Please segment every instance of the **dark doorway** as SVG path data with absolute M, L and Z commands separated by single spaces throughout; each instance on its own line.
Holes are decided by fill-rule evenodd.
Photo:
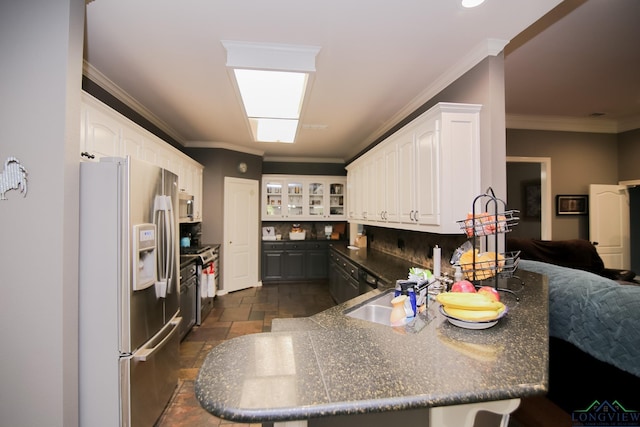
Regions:
M 514 227 L 509 237 L 532 238 L 537 239 L 541 238 L 541 163 L 513 162 L 507 162 L 506 168 L 507 174 L 507 209 L 520 210 L 520 221 L 517 227 Z

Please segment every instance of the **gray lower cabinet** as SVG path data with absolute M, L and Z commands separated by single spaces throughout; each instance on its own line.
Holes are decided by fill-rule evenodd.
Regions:
M 265 282 L 281 279 L 284 275 L 284 249 L 265 249 L 263 246 L 262 259 L 262 281 Z
M 319 280 L 328 279 L 328 261 L 329 241 L 286 241 L 266 242 L 262 241 L 262 282 L 269 282 Z
M 309 248 L 306 255 L 307 278 L 312 280 L 321 279 L 325 279 L 329 277 L 329 242 L 313 242 L 309 244 Z
M 334 300 L 339 304 L 355 297 L 359 295 L 359 282 L 358 280 L 359 270 L 358 266 L 336 252 L 332 250 L 329 254 L 329 287 L 330 293 Z

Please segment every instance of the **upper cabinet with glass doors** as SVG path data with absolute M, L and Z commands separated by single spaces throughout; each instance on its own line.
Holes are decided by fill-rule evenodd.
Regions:
M 346 177 L 323 176 L 262 175 L 263 189 L 262 220 L 289 220 L 293 221 L 308 220 L 320 220 L 329 221 L 346 220 L 346 199 L 345 195 L 346 185 Z

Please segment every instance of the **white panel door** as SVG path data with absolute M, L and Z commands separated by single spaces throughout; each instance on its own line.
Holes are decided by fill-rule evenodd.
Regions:
M 225 177 L 224 186 L 224 225 L 223 266 L 222 270 L 223 276 L 223 290 L 221 294 L 251 287 L 258 286 L 258 250 L 260 201 L 259 200 L 259 181 L 253 180 Z
M 589 194 L 589 218 L 590 240 L 595 246 L 606 267 L 617 269 L 630 269 L 630 235 L 629 212 L 629 196 L 625 186 L 617 185 L 590 185 Z

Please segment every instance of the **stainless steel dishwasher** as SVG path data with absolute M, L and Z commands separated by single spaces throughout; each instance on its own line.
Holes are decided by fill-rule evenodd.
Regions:
M 180 309 L 183 321 L 182 320 L 180 331 L 180 340 L 184 339 L 196 322 L 197 275 L 196 273 L 197 269 L 196 260 L 191 257 L 181 257 L 181 261 L 186 258 L 186 262 L 181 262 L 180 277 Z
M 378 288 L 378 283 L 380 279 L 376 276 L 362 268 L 359 268 L 359 294 L 363 294 L 370 291 Z

